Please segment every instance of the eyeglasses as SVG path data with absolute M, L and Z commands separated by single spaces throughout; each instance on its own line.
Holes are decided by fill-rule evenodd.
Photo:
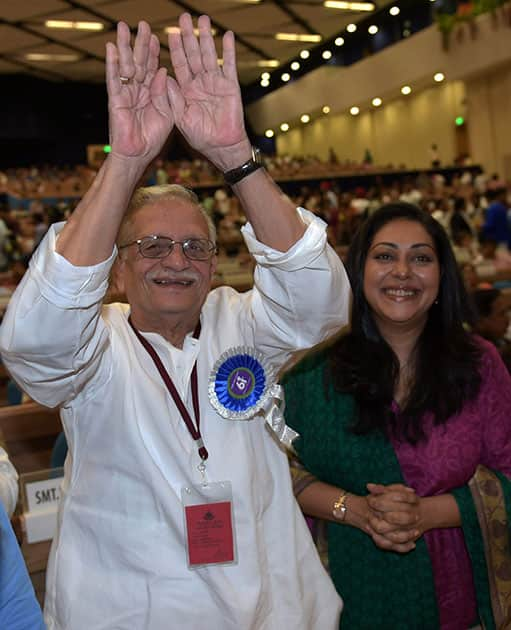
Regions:
M 118 250 L 137 244 L 139 253 L 145 258 L 158 259 L 162 259 L 168 256 L 172 251 L 175 245 L 181 245 L 183 253 L 188 259 L 204 261 L 210 259 L 216 252 L 216 245 L 209 239 L 190 238 L 183 241 L 176 241 L 170 238 L 156 235 L 150 235 L 123 245 L 119 246 Z

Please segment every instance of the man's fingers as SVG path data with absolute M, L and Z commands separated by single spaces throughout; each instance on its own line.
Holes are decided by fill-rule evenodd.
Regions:
M 153 103 L 158 110 L 158 111 L 163 112 L 170 113 L 170 106 L 167 91 L 167 72 L 166 68 L 160 68 L 156 74 L 151 84 L 150 88 L 151 98 Z
M 202 61 L 202 55 L 198 40 L 194 33 L 193 26 L 193 22 L 191 16 L 187 13 L 183 13 L 179 19 L 179 24 L 181 32 L 181 38 L 184 51 L 192 75 L 196 75 L 204 71 L 204 67 Z
M 236 65 L 235 42 L 234 34 L 230 30 L 224 34 L 223 41 L 223 75 L 229 79 L 238 81 L 238 78 Z
M 149 52 L 147 60 L 147 70 L 146 75 L 144 80 L 144 84 L 148 87 L 150 87 L 152 81 L 158 71 L 159 67 L 159 59 L 160 43 L 157 36 L 152 33 L 149 45 Z
M 108 94 L 111 96 L 116 96 L 121 91 L 121 85 L 119 79 L 118 58 L 117 47 L 111 42 L 107 42 L 106 47 L 106 64 L 105 68 L 106 72 L 106 81 Z
M 149 24 L 144 21 L 140 21 L 138 26 L 137 37 L 136 35 L 133 51 L 133 59 L 135 71 L 133 79 L 140 83 L 143 83 L 146 77 L 151 37 L 151 30 Z
M 132 80 L 135 75 L 135 66 L 133 58 L 133 54 L 130 43 L 131 36 L 129 26 L 122 21 L 118 23 L 117 30 L 117 43 L 118 69 L 119 77 L 125 77 Z
M 199 42 L 202 59 L 202 64 L 205 70 L 211 72 L 218 71 L 218 59 L 213 36 L 211 30 L 211 25 L 209 17 L 205 15 L 201 15 L 198 20 L 199 34 Z
M 178 85 L 182 86 L 190 82 L 193 78 L 183 46 L 180 29 L 176 27 L 173 27 L 169 30 L 168 39 L 171 61 Z
M 185 102 L 183 96 L 175 79 L 168 76 L 167 79 L 167 86 L 168 98 L 173 115 L 175 123 L 179 125 L 183 117 L 185 108 Z

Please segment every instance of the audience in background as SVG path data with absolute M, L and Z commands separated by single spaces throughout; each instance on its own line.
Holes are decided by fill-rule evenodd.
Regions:
M 486 210 L 484 223 L 482 227 L 482 232 L 484 236 L 493 238 L 498 244 L 502 244 L 509 248 L 511 245 L 511 228 L 509 223 L 508 212 L 509 210 L 507 202 L 507 187 L 500 187 L 492 188 L 488 188 L 487 195 L 490 202 Z
M 459 264 L 460 271 L 466 290 L 470 292 L 476 289 L 481 288 L 491 288 L 492 285 L 490 283 L 482 281 L 480 276 L 474 264 L 470 262 L 466 262 Z
M 350 188 L 342 178 L 343 174 L 355 174 L 359 166 L 353 162 L 321 161 L 313 156 L 297 157 L 284 155 L 265 158 L 268 170 L 284 179 L 282 186 L 294 203 L 306 206 L 328 223 L 328 238 L 342 257 L 360 224 L 381 204 L 397 200 L 404 200 L 414 203 L 427 211 L 444 226 L 452 238 L 456 256 L 460 264 L 474 264 L 479 281 L 474 284 L 498 282 L 500 287 L 511 278 L 511 255 L 505 242 L 496 245 L 495 237 L 488 235 L 494 222 L 495 206 L 488 208 L 488 200 L 498 196 L 507 211 L 502 181 L 496 175 L 492 178 L 466 170 L 447 178 L 439 173 L 419 172 L 415 178 L 396 172 L 394 179 L 373 176 L 371 185 L 354 185 Z M 204 207 L 218 228 L 220 257 L 216 282 L 233 281 L 231 273 L 238 261 L 240 272 L 245 272 L 246 255 L 239 233 L 241 223 L 230 192 L 222 186 L 213 167 L 207 161 L 199 159 L 168 162 L 159 158 L 154 163 L 153 174 L 160 170 L 159 177 L 181 181 L 185 178 L 196 186 L 204 186 L 201 196 Z M 4 252 L 7 272 L 1 284 L 12 286 L 11 271 L 18 260 L 26 262 L 50 224 L 69 216 L 79 198 L 45 201 L 42 197 L 28 202 L 28 209 L 8 208 L 5 204 L 0 216 L 5 226 L 4 247 L 0 247 L 0 261 Z M 57 186 L 63 191 L 70 187 L 79 188 L 78 182 L 87 183 L 93 171 L 84 167 L 58 169 L 47 166 L 33 169 L 9 169 L 2 178 L 4 189 L 13 194 L 22 191 L 31 195 L 36 181 L 43 193 Z M 223 274 L 224 259 L 230 273 Z M 245 283 L 247 275 L 236 275 Z M 384 174 L 382 167 L 370 166 Z M 303 183 L 296 181 L 308 177 L 312 178 Z
M 449 231 L 453 240 L 460 234 L 468 234 L 473 235 L 475 231 L 471 221 L 466 212 L 467 204 L 466 199 L 462 197 L 456 197 L 453 203 L 452 212 L 449 223 Z
M 477 265 L 478 272 L 481 277 L 494 277 L 499 280 L 511 279 L 511 254 L 506 245 L 498 246 L 497 242 L 492 238 L 481 234 L 479 237 L 479 247 L 480 259 Z
M 499 351 L 509 372 L 511 372 L 511 342 L 506 335 L 509 329 L 510 319 L 511 298 L 500 290 L 495 288 L 481 288 L 472 292 L 471 296 L 474 304 L 476 319 L 473 327 L 475 332 L 495 345 Z

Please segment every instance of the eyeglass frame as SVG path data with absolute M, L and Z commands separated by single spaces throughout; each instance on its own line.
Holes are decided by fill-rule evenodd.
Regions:
M 217 247 L 215 243 L 208 238 L 200 238 L 192 237 L 188 238 L 183 241 L 176 241 L 172 238 L 160 235 L 148 235 L 125 244 L 117 246 L 119 251 L 128 247 L 136 244 L 140 255 L 144 258 L 152 260 L 162 260 L 171 254 L 176 244 L 180 245 L 184 256 L 189 260 L 203 262 L 210 260 L 213 256 L 217 254 Z M 141 250 L 141 246 L 143 242 L 148 242 L 148 239 L 156 240 L 161 239 L 171 242 L 167 253 L 162 256 L 146 256 Z M 187 253 L 185 245 L 191 241 L 203 241 L 209 242 L 208 257 L 204 258 L 191 258 Z

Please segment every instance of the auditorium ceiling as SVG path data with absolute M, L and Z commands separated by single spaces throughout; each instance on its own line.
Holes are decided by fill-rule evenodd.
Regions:
M 237 38 L 237 55 L 241 83 L 247 85 L 259 78 L 269 62 L 282 65 L 298 55 L 303 50 L 319 44 L 280 40 L 275 39 L 275 33 L 310 35 L 320 35 L 323 41 L 333 37 L 349 24 L 367 18 L 368 12 L 330 9 L 323 6 L 323 0 L 191 0 L 184 2 L 172 0 L 0 0 L 0 74 L 29 74 L 43 79 L 56 81 L 103 82 L 105 43 L 113 39 L 116 21 L 123 19 L 134 29 L 141 18 L 147 20 L 158 35 L 162 44 L 162 62 L 168 62 L 165 28 L 176 24 L 178 15 L 184 11 L 197 15 L 206 12 L 210 15 L 217 35 L 217 47 L 220 51 L 220 36 L 227 30 L 233 30 Z M 72 23 L 92 21 L 103 25 L 100 31 L 75 30 L 68 28 L 48 28 L 46 20 L 60 20 Z M 391 4 L 390 0 L 373 0 L 376 12 Z

